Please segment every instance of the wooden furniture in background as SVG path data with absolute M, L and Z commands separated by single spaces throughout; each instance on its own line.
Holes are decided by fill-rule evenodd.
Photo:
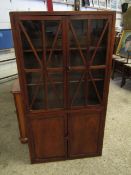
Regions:
M 24 110 L 22 101 L 20 88 L 19 84 L 19 80 L 17 78 L 14 82 L 13 87 L 11 92 L 12 92 L 14 99 L 16 110 L 18 122 L 19 126 L 20 138 L 21 143 L 27 143 L 28 138 L 27 140 L 27 138 L 26 125 L 24 113 Z
M 69 159 L 84 157 L 99 156 L 102 154 L 102 150 L 107 102 L 110 76 L 112 64 L 112 57 L 114 37 L 115 13 L 113 12 L 102 11 L 102 12 L 25 12 L 11 12 L 10 15 L 16 54 L 20 82 L 21 92 L 23 98 L 23 102 L 26 120 L 29 148 L 32 163 Z
M 121 87 L 123 87 L 126 83 L 126 79 L 131 79 L 131 62 L 130 64 L 128 63 L 129 64 L 124 64 L 123 69 L 122 78 Z
M 112 58 L 112 76 L 111 76 L 113 80 L 115 78 L 115 74 L 118 73 L 120 73 L 122 76 L 123 70 L 124 63 L 125 64 L 127 64 L 128 59 L 123 57 L 121 57 L 117 55 L 113 55 Z
M 126 79 L 130 79 L 131 75 L 131 70 L 130 72 L 131 66 L 131 59 L 129 55 L 128 58 L 123 58 L 119 56 L 115 55 L 113 55 L 112 58 L 113 58 L 112 67 L 112 76 L 111 76 L 113 80 L 115 78 L 115 74 L 118 73 L 120 74 L 122 81 L 121 79 L 121 84 L 120 84 L 122 88 L 125 84 L 126 82 Z

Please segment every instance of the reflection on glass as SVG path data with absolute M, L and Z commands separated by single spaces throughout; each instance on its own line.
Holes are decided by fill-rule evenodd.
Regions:
M 42 37 L 41 27 L 41 23 L 40 21 L 36 21 L 26 20 L 27 21 L 23 21 L 22 23 L 29 38 L 31 42 L 35 49 L 36 48 L 42 48 L 42 39 L 41 35 Z M 28 41 L 23 32 L 21 33 L 22 35 L 22 41 L 23 49 L 30 49 L 31 47 Z
M 70 76 L 69 76 L 70 78 L 69 89 L 70 105 L 73 106 L 81 106 L 85 105 L 85 101 L 84 90 L 84 82 L 83 78 L 84 80 L 83 72 L 70 72 Z
M 85 104 L 84 88 L 84 83 L 81 83 L 80 87 L 79 85 L 79 89 L 78 92 L 77 90 L 78 86 L 78 83 L 72 82 L 71 81 L 69 87 L 70 85 L 70 105 L 73 106 L 84 106 Z M 77 91 L 77 93 L 75 92 Z
M 60 51 L 53 51 L 52 56 L 51 54 L 51 58 L 50 55 L 50 53 L 48 53 L 46 54 L 47 60 L 48 65 L 46 66 L 54 68 L 52 67 L 62 67 L 63 65 L 63 53 Z M 50 61 L 49 58 L 49 56 L 50 57 Z
M 70 64 L 70 66 L 83 66 L 84 64 L 81 56 L 79 51 L 77 50 L 71 50 L 70 53 L 70 57 L 69 55 L 70 60 L 69 58 Z M 86 51 L 82 51 L 83 56 L 85 59 L 86 61 L 87 57 L 87 52 Z
M 88 91 L 89 91 L 88 95 L 88 99 L 87 100 L 89 105 L 93 105 L 100 104 L 99 98 L 98 95 L 99 95 L 102 100 L 103 94 L 104 81 L 95 81 L 96 88 L 98 92 L 98 94 L 96 92 L 95 88 L 93 84 L 94 83 L 90 81 L 89 83 L 88 81 Z
M 105 70 L 103 69 L 98 69 L 94 70 L 91 70 L 91 72 L 93 79 L 104 79 L 105 75 Z
M 45 104 L 44 103 L 44 93 L 43 89 L 44 89 L 43 85 L 39 86 L 37 85 L 35 86 L 28 86 L 27 89 L 29 93 L 28 94 L 29 101 L 29 105 L 32 110 L 40 109 L 44 109 Z
M 71 29 L 70 28 L 69 35 L 70 47 L 76 47 L 77 45 L 76 38 L 75 40 L 75 34 L 76 36 L 81 47 L 87 47 L 87 20 L 72 20 L 71 23 L 73 29 Z M 72 30 L 76 33 L 74 34 L 73 34 Z
M 55 84 L 51 85 L 53 84 L 48 84 L 48 108 L 63 108 L 63 104 L 64 106 L 63 101 L 63 84 L 61 83 L 59 84 Z
M 98 49 L 94 57 L 93 64 L 94 65 L 105 65 L 106 63 L 106 50 L 105 49 L 101 50 Z M 90 54 L 90 59 L 91 59 L 94 53 L 94 51 L 90 51 L 89 56 Z
M 41 63 L 42 61 L 42 52 L 39 52 L 37 53 L 38 57 L 37 59 L 36 56 L 33 54 L 35 53 L 29 52 L 25 53 L 24 53 L 23 57 L 24 55 L 24 65 L 26 69 L 40 68 L 40 64 L 38 60 L 39 59 Z
M 26 73 L 26 80 L 28 85 L 37 85 L 42 83 L 42 77 L 40 80 L 41 74 L 41 73 L 32 72 L 30 73 Z
M 63 94 L 64 96 L 63 87 L 64 89 L 63 80 L 63 73 L 55 72 L 57 73 L 49 73 L 48 78 L 48 95 L 47 93 L 48 101 L 48 108 L 63 108 L 64 97 Z
M 91 48 L 89 54 L 91 59 L 93 55 L 97 45 L 97 51 L 94 57 L 93 64 L 94 65 L 104 65 L 106 62 L 106 53 L 107 51 L 105 46 L 107 46 L 108 30 L 108 29 L 107 27 L 105 31 L 105 29 L 107 20 L 103 19 L 93 19 L 93 21 L 92 19 L 90 23 L 91 25 L 91 35 L 90 37 L 94 39 L 91 39 L 91 43 L 90 44 L 93 49 L 94 46 L 94 50 L 92 49 Z M 99 42 L 99 46 L 98 44 Z
M 107 20 L 103 19 L 99 19 L 73 20 L 71 19 L 69 23 L 68 40 L 66 45 L 66 42 L 63 51 L 62 30 L 61 22 L 58 20 L 32 21 L 28 20 L 26 21 L 22 21 L 27 37 L 22 29 L 21 30 L 22 46 L 24 50 L 23 55 L 24 59 L 24 63 L 25 69 L 33 69 L 31 70 L 26 70 L 26 75 L 27 89 L 29 100 L 29 104 L 31 109 L 43 109 L 47 109 L 64 108 L 64 88 L 67 88 L 68 98 L 71 107 L 76 107 L 88 105 L 95 105 L 100 104 L 101 100 L 103 97 L 105 70 L 103 69 L 95 69 L 95 66 L 100 65 L 105 65 L 106 63 L 107 42 L 108 34 L 108 28 L 105 30 Z M 63 76 L 63 69 L 67 71 L 68 77 L 66 77 L 68 82 L 69 87 L 66 86 Z M 68 56 L 67 60 L 64 60 L 63 53 L 65 50 L 69 53 L 64 57 Z M 47 66 L 48 73 L 46 74 L 42 67 Z M 43 78 L 39 81 L 38 80 L 42 74 Z M 47 63 L 42 66 L 44 61 Z M 89 71 L 91 72 L 92 78 L 90 76 Z M 90 69 L 86 71 L 86 68 Z M 93 68 L 90 66 L 94 65 Z
M 57 34 L 58 31 L 58 33 L 57 39 L 55 44 L 55 48 L 61 48 L 62 46 L 62 32 L 61 27 L 59 31 L 57 30 L 59 29 L 60 21 L 55 21 L 55 20 L 53 21 L 45 21 L 45 30 L 46 34 L 45 32 L 46 40 L 46 47 L 48 48 L 52 48 L 54 40 Z

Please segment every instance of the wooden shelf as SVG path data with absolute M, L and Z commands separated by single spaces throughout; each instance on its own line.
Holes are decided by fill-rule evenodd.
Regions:
M 56 67 L 52 68 L 54 67 L 50 68 L 48 66 L 47 71 L 47 72 L 52 73 L 58 72 L 62 72 L 66 69 L 68 68 L 64 67 Z M 82 71 L 86 70 L 86 66 L 70 66 L 70 70 L 67 72 L 76 71 Z M 89 69 L 91 70 L 106 69 L 106 65 L 93 65 L 95 66 L 90 66 Z M 37 72 L 39 73 L 44 71 L 41 69 L 24 69 L 25 73 L 34 73 L 32 72 L 36 73 L 34 72 L 38 73 Z
M 23 50 L 25 54 L 26 53 L 34 52 L 30 49 L 25 49 Z M 78 50 L 79 52 L 79 48 L 77 47 L 70 47 L 69 50 Z M 63 49 L 59 48 L 55 48 L 57 49 L 53 49 L 53 51 L 53 52 L 58 51 L 63 51 Z M 36 49 L 37 52 L 43 52 L 43 49 L 41 48 Z M 97 51 L 98 50 L 102 50 L 105 49 L 104 45 L 103 47 L 98 47 Z M 90 46 L 89 49 L 91 50 L 93 50 L 97 47 L 93 46 Z M 52 50 L 51 48 L 46 48 L 46 51 L 49 52 Z M 81 50 L 87 50 L 87 48 L 85 47 L 81 47 Z
M 35 73 L 40 72 L 38 73 L 42 72 L 42 69 L 24 69 L 25 73 L 32 73 L 35 72 L 33 73 L 37 72 Z
M 25 54 L 26 53 L 34 52 L 30 49 L 25 49 L 23 50 Z M 41 48 L 35 49 L 37 52 L 41 52 L 45 51 Z M 52 50 L 54 51 L 63 51 L 63 49 L 57 48 L 55 49 Z M 47 48 L 46 51 L 49 52 L 53 49 L 51 49 Z
M 94 81 L 104 81 L 104 78 L 93 78 Z M 76 80 L 72 81 L 74 80 L 70 80 L 69 83 L 78 83 L 81 81 Z M 90 79 L 88 79 L 88 82 L 93 81 Z M 81 82 L 85 82 L 85 80 L 82 80 Z
M 27 84 L 27 86 L 40 86 L 44 84 L 42 83 L 29 83 L 31 84 Z M 93 78 L 94 81 L 104 81 L 104 78 Z M 69 80 L 69 83 L 79 83 L 80 81 L 76 80 Z M 56 84 L 64 84 L 64 82 L 60 81 L 62 82 L 54 81 L 53 79 L 53 83 Z M 89 79 L 88 79 L 89 82 L 93 80 Z M 85 80 L 82 80 L 81 82 L 85 82 Z M 48 85 L 52 83 L 48 82 L 47 85 L 48 83 Z
M 27 84 L 27 86 L 40 86 L 44 84 L 42 83 L 37 83 L 39 84 L 35 83 L 37 84 L 33 83 L 29 83 L 31 84 Z

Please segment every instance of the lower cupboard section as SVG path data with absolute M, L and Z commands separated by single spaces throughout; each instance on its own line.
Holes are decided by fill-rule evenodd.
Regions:
M 65 137 L 65 120 L 64 116 L 49 116 L 48 118 L 32 120 L 31 125 L 32 129 L 33 139 L 34 145 L 35 157 L 39 159 L 58 158 L 62 158 L 66 156 L 66 152 Z
M 98 151 L 99 141 L 99 134 L 100 122 L 101 116 L 99 112 L 97 114 L 96 112 L 94 113 L 83 112 L 79 113 L 71 113 L 68 119 L 69 126 L 68 129 L 69 140 L 68 144 L 69 150 L 69 157 L 87 156 L 96 155 Z
M 82 157 L 86 157 L 95 156 L 101 155 L 101 144 L 103 137 L 102 139 L 103 126 L 102 121 L 101 123 L 103 117 L 101 113 L 101 111 L 84 111 L 82 112 L 71 112 L 67 114 L 56 114 L 50 115 L 45 114 L 41 115 L 38 117 L 33 116 L 29 121 L 30 124 L 28 129 L 29 133 L 29 146 L 31 157 L 32 164 L 33 163 L 44 162 L 57 160 L 70 159 Z

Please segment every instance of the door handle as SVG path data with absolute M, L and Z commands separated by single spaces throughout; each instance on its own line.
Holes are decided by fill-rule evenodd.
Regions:
M 70 66 L 67 66 L 67 70 L 68 72 L 72 69 L 71 68 Z

